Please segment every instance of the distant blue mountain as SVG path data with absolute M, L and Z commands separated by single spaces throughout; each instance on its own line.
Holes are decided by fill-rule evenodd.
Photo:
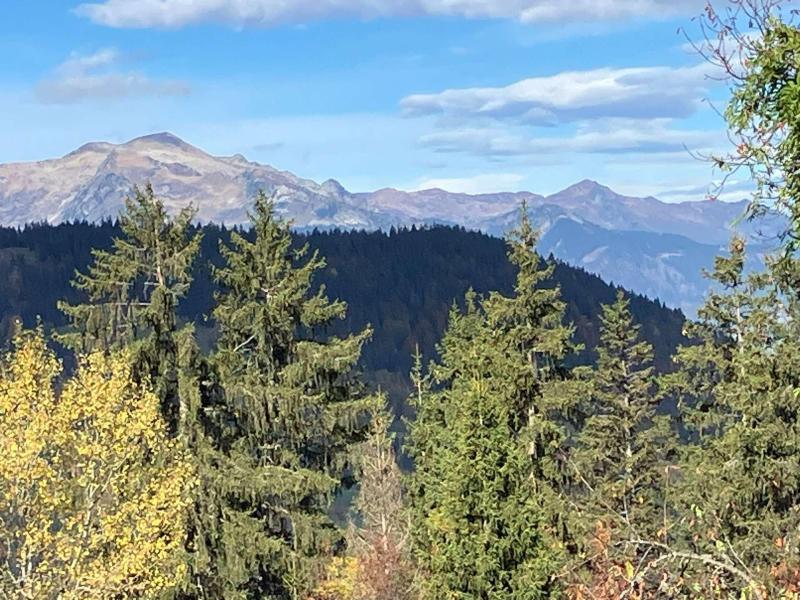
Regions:
M 540 241 L 539 248 L 544 255 L 551 254 L 571 264 L 582 267 L 590 272 L 602 274 L 605 280 L 636 291 L 652 298 L 659 298 L 667 305 L 681 309 L 688 315 L 694 315 L 709 287 L 709 281 L 703 275 L 704 270 L 711 270 L 715 256 L 726 251 L 726 244 L 703 244 L 680 235 L 631 230 L 613 231 L 588 223 L 580 223 L 569 218 L 560 218 L 550 227 Z M 771 246 L 751 244 L 748 268 L 757 268 L 766 253 L 771 250 Z
M 707 287 L 699 272 L 712 266 L 714 255 L 722 250 L 736 228 L 754 240 L 757 252 L 763 253 L 782 224 L 776 218 L 755 224 L 740 221 L 746 202 L 729 203 L 708 201 L 665 203 L 655 198 L 624 196 L 594 181 L 584 180 L 548 197 L 529 192 L 504 192 L 472 195 L 437 189 L 405 191 L 390 188 L 354 194 L 333 179 L 320 183 L 236 156 L 215 157 L 166 132 L 141 137 L 122 144 L 91 142 L 59 159 L 0 165 L 0 225 L 17 226 L 33 221 L 56 223 L 79 220 L 94 221 L 116 216 L 132 186 L 150 182 L 169 210 L 176 211 L 190 203 L 196 207 L 199 222 L 244 223 L 255 194 L 262 189 L 273 196 L 277 210 L 301 229 L 387 229 L 392 226 L 436 224 L 458 225 L 502 236 L 518 221 L 519 206 L 525 202 L 536 225 L 543 231 L 542 250 L 597 274 L 692 313 Z

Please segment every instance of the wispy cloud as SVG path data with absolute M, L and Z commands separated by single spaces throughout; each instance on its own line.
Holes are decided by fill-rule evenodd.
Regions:
M 716 132 L 683 130 L 670 127 L 670 120 L 660 120 L 648 121 L 610 120 L 588 126 L 582 126 L 572 133 L 565 132 L 547 137 L 532 135 L 525 131 L 497 127 L 452 129 L 430 133 L 421 137 L 420 144 L 438 152 L 451 153 L 463 153 L 486 157 L 539 156 L 551 156 L 555 154 L 581 153 L 586 154 L 620 154 L 633 153 L 644 154 L 686 152 L 686 148 L 696 150 L 709 148 L 720 135 Z
M 716 181 L 703 185 L 699 185 L 690 183 L 681 185 L 665 186 L 658 193 L 660 198 L 670 202 L 689 201 L 711 197 L 725 201 L 740 201 L 749 197 L 755 189 L 752 181 L 742 180 L 729 180 L 719 189 L 720 182 Z
M 527 161 L 541 161 L 569 155 L 671 155 L 709 149 L 719 142 L 719 133 L 688 128 L 683 120 L 697 113 L 716 82 L 708 77 L 711 67 L 704 64 L 682 67 L 605 68 L 582 71 L 573 71 L 526 79 L 501 87 L 447 89 L 438 93 L 410 95 L 399 103 L 405 117 L 426 117 L 420 120 L 433 124 L 433 129 L 420 138 L 420 145 L 439 153 L 455 153 L 500 160 L 522 156 Z
M 491 193 L 506 191 L 518 191 L 526 177 L 513 173 L 487 173 L 467 177 L 445 178 L 425 179 L 416 184 L 408 187 L 410 191 L 424 190 L 435 188 L 444 189 L 456 193 L 474 194 Z
M 275 141 L 273 142 L 264 142 L 256 144 L 252 147 L 253 150 L 260 153 L 269 152 L 281 149 L 285 147 L 287 143 L 280 141 Z
M 565 72 L 550 76 L 525 79 L 503 87 L 449 89 L 438 93 L 410 95 L 401 101 L 401 107 L 406 115 L 415 116 L 435 114 L 458 119 L 508 120 L 531 125 L 553 125 L 590 119 L 621 117 L 629 119 L 678 118 L 688 116 L 695 112 L 706 95 L 712 82 L 706 78 L 710 68 L 705 64 L 688 67 L 657 67 L 614 69 L 607 68 L 584 71 Z
M 140 72 L 131 70 L 122 70 L 123 57 L 116 49 L 107 48 L 88 55 L 73 53 L 67 60 L 57 67 L 51 76 L 41 81 L 36 88 L 37 97 L 44 103 L 59 104 L 71 104 L 89 100 L 116 99 L 134 96 L 181 96 L 189 93 L 188 83 L 176 80 L 153 79 Z
M 282 0 L 106 0 L 80 4 L 76 9 L 77 13 L 99 24 L 121 28 L 145 28 L 150 27 L 175 28 L 202 23 L 216 22 L 236 26 L 269 26 L 288 23 L 299 23 L 344 17 L 364 19 L 412 16 L 449 16 L 469 18 L 509 19 L 525 22 L 590 22 L 615 21 L 642 18 L 659 19 L 696 13 L 702 10 L 706 0 L 572 0 L 568 2 L 556 2 L 552 0 L 293 0 L 289 2 Z

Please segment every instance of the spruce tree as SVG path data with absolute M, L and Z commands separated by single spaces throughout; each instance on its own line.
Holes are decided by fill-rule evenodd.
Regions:
M 578 564 L 590 568 L 593 579 L 589 582 L 582 580 L 583 585 L 608 587 L 614 585 L 614 568 L 626 565 L 626 579 L 634 580 L 633 564 L 644 573 L 636 584 L 640 588 L 655 589 L 658 585 L 647 570 L 648 559 L 657 559 L 660 553 L 639 545 L 640 540 L 664 540 L 667 531 L 665 496 L 669 461 L 674 458 L 675 440 L 668 415 L 658 414 L 660 396 L 657 392 L 652 367 L 653 353 L 651 345 L 641 340 L 638 325 L 633 320 L 625 294 L 620 290 L 614 303 L 603 307 L 597 366 L 591 375 L 587 400 L 581 411 L 585 416 L 570 454 L 570 465 L 576 472 L 574 492 L 571 499 L 574 507 L 574 529 L 579 541 Z M 633 583 L 619 576 L 615 582 L 625 588 Z M 580 569 L 574 575 L 583 576 Z
M 224 395 L 225 422 L 220 445 L 227 458 L 226 480 L 220 479 L 218 492 L 222 534 L 215 552 L 219 578 L 227 583 L 223 597 L 300 598 L 313 587 L 321 556 L 336 552 L 343 545 L 343 535 L 328 516 L 329 503 L 351 475 L 351 448 L 369 434 L 371 414 L 382 405 L 380 398 L 366 394 L 355 370 L 362 347 L 371 335 L 369 329 L 342 339 L 326 335 L 325 327 L 345 315 L 345 303 L 327 300 L 324 288 L 313 291 L 313 277 L 325 264 L 318 254 L 308 254 L 308 247 L 293 248 L 289 225 L 276 219 L 272 202 L 261 193 L 255 203 L 249 235 L 233 232 L 230 247 L 221 247 L 226 264 L 215 272 L 221 288 L 213 314 L 219 330 L 219 341 L 213 360 Z
M 566 540 L 569 535 L 559 517 L 561 510 L 557 492 L 571 480 L 563 458 L 569 426 L 576 416 L 576 387 L 563 361 L 582 348 L 572 343 L 574 328 L 565 318 L 566 303 L 562 300 L 560 288 L 552 283 L 555 265 L 552 261 L 544 262 L 535 250 L 540 234 L 534 229 L 523 204 L 520 226 L 509 235 L 509 260 L 518 270 L 513 296 L 508 297 L 494 291 L 484 304 L 488 325 L 492 332 L 492 346 L 498 354 L 497 372 L 508 382 L 515 415 L 524 422 L 524 437 L 527 442 L 532 476 L 542 508 L 555 517 L 553 525 L 559 538 Z
M 508 298 L 496 293 L 482 302 L 472 292 L 467 295 L 465 313 L 454 308 L 440 348 L 441 359 L 432 365 L 429 377 L 422 375 L 420 365 L 415 369 L 417 418 L 411 427 L 411 450 L 417 469 L 411 480 L 412 530 L 415 552 L 423 571 L 422 589 L 425 598 L 487 598 L 529 599 L 550 597 L 559 588 L 554 576 L 562 558 L 556 490 L 562 470 L 557 455 L 566 433 L 559 418 L 569 401 L 550 392 L 561 373 L 560 363 L 567 352 L 571 329 L 562 324 L 564 306 L 557 289 L 544 284 L 552 269 L 542 266 L 534 250 L 536 235 L 524 211 L 521 226 L 510 242 L 510 259 L 519 270 L 514 296 Z
M 168 214 L 161 200 L 155 197 L 152 187 L 148 184 L 144 189 L 134 188 L 132 196 L 126 199 L 125 210 L 119 218 L 123 237 L 115 238 L 111 251 L 94 251 L 94 261 L 87 273 L 79 273 L 73 284 L 87 295 L 87 303 L 59 305 L 71 322 L 69 330 L 58 337 L 64 344 L 81 354 L 97 350 L 110 351 L 126 348 L 135 380 L 152 386 L 160 401 L 162 412 L 172 436 L 178 435 L 191 457 L 196 478 L 189 513 L 186 547 L 189 561 L 188 577 L 183 586 L 191 597 L 210 597 L 203 592 L 211 559 L 205 542 L 219 532 L 220 522 L 212 483 L 218 480 L 222 471 L 216 447 L 213 411 L 206 406 L 211 396 L 213 378 L 197 346 L 193 325 L 179 325 L 177 314 L 178 303 L 186 294 L 192 282 L 192 267 L 199 252 L 202 236 L 192 229 L 193 209 L 187 208 L 174 217 Z
M 181 407 L 178 391 L 177 336 L 179 325 L 176 312 L 178 303 L 188 290 L 192 281 L 191 268 L 200 248 L 201 234 L 194 233 L 191 222 L 195 212 L 189 207 L 174 217 L 168 215 L 162 201 L 155 197 L 152 187 L 148 184 L 144 189 L 134 188 L 132 196 L 126 199 L 124 210 L 120 217 L 122 236 L 113 240 L 113 248 L 109 251 L 94 250 L 94 261 L 87 273 L 78 273 L 73 285 L 86 294 L 87 302 L 75 305 L 61 303 L 60 307 L 70 320 L 70 329 L 59 338 L 65 345 L 82 354 L 96 350 L 114 350 L 125 347 L 131 352 L 134 375 L 140 382 L 148 379 L 159 399 L 170 430 L 174 435 L 191 418 L 185 407 Z
M 686 447 L 679 493 L 683 518 L 676 526 L 686 547 L 674 555 L 685 563 L 684 569 L 693 593 L 728 595 L 749 594 L 757 598 L 776 597 L 790 590 L 800 568 L 800 434 L 800 338 L 798 334 L 798 304 L 796 288 L 784 285 L 787 276 L 798 271 L 786 257 L 771 262 L 768 272 L 744 275 L 745 245 L 741 239 L 732 240 L 730 257 L 718 257 L 712 279 L 721 288 L 711 293 L 690 331 L 698 343 L 678 350 L 679 371 L 672 379 L 672 388 L 686 407 L 688 431 L 695 443 Z
M 193 501 L 189 508 L 189 529 L 185 544 L 188 552 L 188 574 L 178 597 L 185 600 L 235 597 L 227 593 L 232 574 L 219 566 L 224 563 L 223 542 L 231 541 L 226 536 L 226 524 L 223 511 L 225 489 L 230 489 L 230 480 L 234 478 L 229 459 L 219 446 L 227 416 L 221 401 L 221 391 L 209 361 L 200 351 L 193 324 L 181 329 L 177 337 L 178 391 L 182 404 L 193 417 L 183 431 L 183 438 L 193 458 L 196 478 Z M 240 543 L 243 552 L 252 546 Z

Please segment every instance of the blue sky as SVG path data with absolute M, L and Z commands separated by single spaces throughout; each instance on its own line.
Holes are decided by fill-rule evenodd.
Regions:
M 710 68 L 686 48 L 679 26 L 693 31 L 692 17 L 702 11 L 702 0 L 312 0 L 78 0 L 5 0 L 0 40 L 0 162 L 35 160 L 60 156 L 91 140 L 119 142 L 165 129 L 214 154 L 239 154 L 319 181 L 333 177 L 355 192 L 390 186 L 407 189 L 437 186 L 467 192 L 521 190 L 551 193 L 584 178 L 593 178 L 627 194 L 654 194 L 666 200 L 700 199 L 714 176 L 709 165 L 688 153 L 726 147 L 724 124 L 705 101 L 724 104 L 725 89 L 709 78 Z

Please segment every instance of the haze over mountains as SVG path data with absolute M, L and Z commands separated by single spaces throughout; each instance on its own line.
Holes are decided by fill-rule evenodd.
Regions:
M 89 143 L 59 159 L 0 165 L 0 225 L 17 226 L 36 221 L 59 222 L 81 220 L 95 221 L 116 216 L 133 185 L 151 182 L 155 191 L 172 211 L 191 203 L 198 209 L 198 220 L 235 224 L 246 222 L 248 206 L 259 189 L 275 194 L 278 212 L 293 219 L 297 228 L 345 228 L 374 229 L 416 224 L 451 224 L 501 235 L 516 222 L 519 203 L 527 201 L 532 217 L 543 232 L 540 249 L 633 290 L 660 299 L 691 314 L 702 300 L 707 284 L 701 277 L 701 269 L 713 265 L 713 257 L 724 247 L 736 227 L 750 238 L 755 260 L 773 246 L 778 224 L 774 222 L 736 224 L 747 203 L 727 203 L 704 200 L 671 204 L 654 199 L 623 196 L 595 182 L 585 180 L 549 197 L 527 192 L 468 195 L 434 189 L 412 192 L 389 189 L 354 194 L 334 180 L 318 183 L 238 156 L 215 157 L 168 133 L 158 133 L 117 145 L 104 142 Z

